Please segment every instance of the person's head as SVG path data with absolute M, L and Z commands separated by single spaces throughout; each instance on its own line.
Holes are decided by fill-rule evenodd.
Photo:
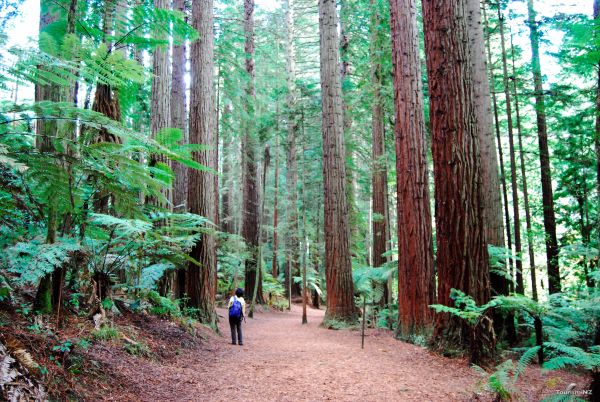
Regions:
M 239 288 L 237 288 L 235 292 L 235 295 L 238 297 L 243 297 L 244 293 L 243 289 Z

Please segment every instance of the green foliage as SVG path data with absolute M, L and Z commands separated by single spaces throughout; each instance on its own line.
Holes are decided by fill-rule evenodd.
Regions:
M 387 328 L 395 331 L 397 327 L 398 323 L 397 319 L 398 317 L 398 304 L 391 304 L 385 308 L 380 310 L 378 314 L 377 322 L 376 323 L 376 327 L 381 328 Z
M 438 313 L 448 313 L 464 320 L 471 325 L 475 325 L 477 321 L 486 310 L 496 305 L 497 304 L 493 301 L 478 307 L 476 303 L 472 297 L 457 289 L 451 289 L 450 295 L 450 299 L 454 301 L 455 307 L 435 304 L 430 306 L 432 308 Z
M 324 328 L 336 330 L 350 329 L 351 330 L 358 330 L 359 326 L 358 322 L 354 323 L 349 323 L 348 321 L 332 319 L 327 319 L 329 320 L 324 320 L 322 324 L 321 324 Z
M 69 238 L 61 238 L 55 243 L 51 244 L 45 243 L 37 239 L 32 239 L 27 242 L 20 242 L 6 249 L 6 261 L 9 271 L 18 274 L 21 283 L 28 283 L 35 284 L 44 276 L 65 265 L 70 259 L 73 253 L 80 250 L 81 246 L 75 239 Z
M 171 317 L 177 317 L 181 316 L 181 311 L 178 302 L 167 297 L 160 296 L 157 291 L 149 291 L 146 295 L 147 298 L 153 306 L 151 307 L 150 312 L 157 315 Z
M 393 277 L 394 274 L 397 274 L 397 262 L 396 265 L 392 264 L 387 264 L 377 268 L 369 267 L 364 267 L 354 268 L 352 272 L 355 292 L 357 292 L 361 295 L 370 299 L 375 303 L 378 303 L 384 295 L 384 288 L 388 280 Z
M 117 328 L 107 325 L 103 325 L 100 329 L 92 331 L 93 338 L 98 340 L 107 341 L 120 338 L 121 335 Z
M 516 363 L 509 359 L 498 365 L 491 374 L 479 366 L 473 365 L 474 370 L 485 380 L 485 388 L 496 396 L 497 400 L 508 401 L 513 399 L 517 393 L 516 383 L 527 367 L 533 360 L 540 348 L 536 346 L 527 350 Z
M 596 371 L 600 369 L 600 347 L 596 346 L 590 348 L 586 351 L 581 348 L 567 345 L 555 342 L 544 342 L 544 350 L 550 357 L 544 364 L 544 369 L 553 370 L 562 369 L 568 367 L 575 367 L 584 369 L 590 371 Z

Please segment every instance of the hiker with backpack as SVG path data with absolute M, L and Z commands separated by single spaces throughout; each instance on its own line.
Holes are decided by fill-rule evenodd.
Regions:
M 236 343 L 236 334 L 238 343 L 236 344 L 243 345 L 242 330 L 241 325 L 243 318 L 245 321 L 245 302 L 243 296 L 244 292 L 241 288 L 237 288 L 235 293 L 230 299 L 228 305 L 229 317 L 230 329 L 231 327 L 232 344 L 235 345 Z

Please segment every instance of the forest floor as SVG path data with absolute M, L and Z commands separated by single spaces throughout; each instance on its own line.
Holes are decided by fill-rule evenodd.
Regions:
M 231 345 L 226 310 L 219 308 L 221 336 L 201 326 L 196 326 L 193 336 L 181 326 L 154 316 L 127 313 L 114 321 L 122 336 L 120 340 L 98 341 L 81 353 L 84 361 L 77 375 L 61 380 L 56 377 L 52 394 L 59 399 L 119 401 L 433 401 L 491 401 L 493 396 L 483 391 L 480 376 L 462 359 L 442 357 L 421 347 L 397 341 L 389 331 L 368 329 L 363 350 L 359 330 L 329 330 L 320 326 L 324 310 L 308 309 L 308 325 L 301 325 L 301 306 L 294 305 L 291 311 L 255 311 L 255 318 L 244 323 L 244 346 Z M 587 388 L 588 378 L 573 373 L 561 372 L 542 373 L 537 366 L 531 366 L 517 383 L 519 400 L 536 401 L 562 390 L 574 383 L 579 390 Z M 144 341 L 132 354 L 127 341 L 133 339 Z M 34 351 L 40 342 L 28 342 Z
M 320 325 L 323 319 L 324 310 L 308 309 L 308 325 L 301 325 L 301 307 L 294 305 L 291 312 L 259 311 L 244 324 L 244 346 L 231 345 L 226 310 L 219 310 L 221 336 L 210 336 L 203 345 L 160 365 L 151 364 L 133 371 L 129 380 L 133 394 L 121 396 L 127 399 L 153 401 L 416 401 L 451 401 L 492 400 L 478 385 L 481 378 L 464 360 L 441 357 L 424 348 L 395 340 L 388 331 L 368 330 L 364 349 L 361 349 L 360 331 L 323 329 Z M 539 369 L 531 367 L 519 382 L 519 392 L 523 400 L 537 401 L 573 383 L 577 383 L 577 389 L 585 389 L 588 379 L 573 374 L 565 373 L 541 373 Z M 107 396 L 107 400 L 123 400 L 115 395 Z

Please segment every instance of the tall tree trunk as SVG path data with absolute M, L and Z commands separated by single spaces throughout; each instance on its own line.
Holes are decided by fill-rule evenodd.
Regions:
M 171 117 L 170 126 L 173 128 L 179 128 L 183 134 L 182 144 L 189 144 L 189 132 L 186 126 L 186 87 L 185 83 L 186 49 L 185 43 L 173 44 L 172 53 L 172 87 L 170 101 L 170 107 Z M 173 170 L 175 175 L 173 189 L 173 204 L 175 211 L 182 212 L 187 212 L 188 179 L 187 168 L 183 165 L 173 161 Z M 185 4 L 185 0 L 173 0 L 173 9 L 185 13 L 186 11 Z
M 171 92 L 168 50 L 167 45 L 161 45 L 154 49 L 153 54 L 153 66 L 152 70 L 153 74 L 151 98 L 151 119 L 150 123 L 152 136 L 156 137 L 160 131 L 170 126 L 171 121 L 170 106 L 170 96 Z M 172 190 L 169 188 L 162 191 L 167 203 L 157 203 L 163 207 L 172 208 Z M 167 163 L 166 157 L 160 155 L 150 155 L 150 165 L 153 166 L 159 163 Z M 168 9 L 170 4 L 170 0 L 154 0 L 154 7 L 158 9 Z
M 512 34 L 511 37 L 511 46 L 512 66 L 513 86 L 514 92 L 516 120 L 520 161 L 520 166 L 522 178 L 522 185 L 526 223 L 530 269 L 532 292 L 532 297 L 534 301 L 538 301 L 535 257 L 531 216 L 527 183 L 527 178 L 525 164 L 525 160 L 522 141 L 522 134 L 520 113 L 517 86 L 517 76 L 515 62 L 514 48 L 512 42 Z
M 349 245 L 350 235 L 346 186 L 345 149 L 343 127 L 343 117 L 339 68 L 339 58 L 336 5 L 335 0 L 319 0 L 320 63 L 321 79 L 322 103 L 323 166 L 325 210 L 324 212 L 325 262 L 327 297 L 327 310 L 325 316 L 326 321 L 334 319 L 344 321 L 354 322 L 357 317 L 357 309 L 354 302 L 354 297 Z
M 277 129 L 276 133 L 277 139 L 276 141 L 275 156 L 274 190 L 273 217 L 273 241 L 272 248 L 273 246 L 272 265 L 272 277 L 277 280 L 278 276 L 278 249 L 279 245 L 278 238 L 278 213 L 279 215 L 278 206 L 278 200 L 279 196 L 278 192 L 279 188 L 279 175 L 280 171 L 279 162 L 279 134 Z M 280 116 L 277 116 L 278 121 Z
M 468 28 L 466 18 L 469 11 L 468 0 L 423 0 L 425 43 L 430 91 L 430 101 L 436 205 L 438 289 L 438 303 L 451 306 L 450 292 L 452 288 L 460 290 L 473 297 L 479 305 L 489 300 L 489 263 L 482 207 L 483 202 L 479 142 L 479 124 L 474 103 L 478 101 L 475 96 Z M 446 314 L 440 314 L 436 321 L 434 340 L 440 345 L 446 344 L 470 347 L 472 361 L 480 361 L 486 352 L 485 344 L 494 336 L 489 325 L 479 325 L 473 331 L 461 321 Z
M 485 234 L 488 244 L 498 247 L 505 247 L 499 170 L 496 145 L 493 130 L 493 123 L 492 104 L 490 96 L 490 86 L 488 64 L 486 58 L 486 53 L 484 32 L 482 25 L 480 6 L 478 2 L 471 1 L 467 3 L 469 8 L 467 21 L 472 49 L 471 61 L 473 70 L 475 85 L 475 107 L 480 129 L 479 134 L 482 172 L 483 200 L 483 211 L 485 226 Z
M 194 152 L 194 160 L 216 171 L 218 170 L 216 153 L 217 143 L 214 120 L 215 116 L 214 101 L 214 69 L 213 0 L 200 0 L 193 3 L 192 12 L 192 26 L 200 33 L 200 38 L 191 44 L 191 76 L 190 101 L 190 121 L 189 130 L 190 142 L 208 145 L 210 149 Z M 199 318 L 203 322 L 216 327 L 217 317 L 215 307 L 217 280 L 216 235 L 212 232 L 203 234 L 191 251 L 191 256 L 200 262 L 200 266 L 190 264 L 187 274 L 187 291 L 190 306 L 199 308 Z M 218 201 L 215 197 L 213 172 L 189 170 L 189 183 L 188 204 L 191 212 L 208 218 L 213 222 L 217 220 Z
M 485 28 L 487 32 L 487 47 L 488 61 L 490 80 L 492 84 L 491 95 L 492 99 L 494 122 L 500 171 L 500 178 L 504 210 L 504 215 L 507 245 L 508 250 L 512 250 L 512 240 L 509 210 L 508 195 L 506 181 L 506 177 L 504 165 L 504 156 L 501 142 L 499 116 L 497 99 L 495 89 L 493 86 L 495 83 L 495 74 L 492 60 L 490 30 L 488 23 L 485 6 L 483 9 Z M 512 285 L 503 275 L 499 275 L 495 273 L 490 274 L 492 292 L 496 295 L 507 295 Z M 513 272 L 513 258 L 507 258 L 506 265 L 511 277 Z M 497 319 L 494 323 L 498 324 L 501 320 Z M 504 242 L 501 242 L 500 246 L 504 246 Z
M 410 339 L 416 335 L 426 335 L 430 333 L 432 325 L 432 314 L 429 306 L 434 300 L 432 225 L 431 220 L 425 130 L 421 67 L 419 56 L 416 5 L 414 0 L 404 1 L 390 0 L 391 16 L 392 47 L 395 111 L 396 174 L 397 180 L 398 248 L 399 252 L 398 267 L 398 296 L 399 311 L 397 335 L 404 339 Z
M 46 120 L 41 116 L 36 122 L 36 148 L 42 153 L 54 151 L 54 142 L 57 135 L 57 122 L 52 120 Z M 34 303 L 34 310 L 43 313 L 51 313 L 52 309 L 52 274 L 46 274 L 40 281 L 38 286 Z M 48 0 L 42 0 L 40 3 L 39 33 L 47 32 L 49 26 L 58 20 L 59 16 L 57 12 L 53 8 L 53 2 Z M 43 101 L 50 101 L 59 102 L 60 89 L 55 84 L 44 85 L 36 82 L 34 96 L 36 102 Z M 49 204 L 45 211 L 47 222 L 46 243 L 51 244 L 56 241 L 56 233 L 57 227 L 56 216 L 56 212 L 52 205 L 51 198 L 49 196 Z M 45 49 L 44 43 L 40 41 L 39 46 L 41 51 L 49 51 L 49 49 Z M 45 66 L 39 65 L 38 68 L 42 72 Z
M 170 126 L 171 120 L 170 102 L 171 88 L 171 78 L 169 64 L 168 45 L 160 45 L 154 49 L 152 54 L 153 62 L 152 71 L 153 75 L 152 82 L 150 107 L 151 113 L 150 125 L 152 138 L 157 138 L 160 132 Z M 148 197 L 147 203 L 171 210 L 173 206 L 172 200 L 173 194 L 173 188 L 170 186 L 160 190 L 164 200 L 160 200 L 153 197 Z M 163 296 L 168 296 L 172 289 L 173 272 L 171 271 L 165 273 L 159 282 L 158 287 L 159 293 Z M 151 153 L 149 163 L 152 168 L 159 163 L 168 164 L 169 162 L 165 156 Z M 154 0 L 154 7 L 158 9 L 168 10 L 170 6 L 170 0 Z M 157 30 L 154 34 L 157 38 L 164 39 L 169 39 Z
M 248 317 L 253 319 L 254 308 L 258 298 L 263 299 L 262 295 L 262 289 L 259 289 L 259 284 L 261 284 L 263 272 L 263 267 L 262 260 L 263 262 L 262 250 L 263 236 L 261 236 L 262 232 L 262 224 L 265 213 L 266 189 L 266 181 L 268 170 L 270 163 L 270 149 L 268 145 L 264 149 L 261 186 L 261 202 L 259 222 L 259 227 L 257 228 L 259 235 L 258 255 L 257 264 L 256 279 L 254 284 L 253 293 L 251 301 L 250 311 Z M 259 295 L 259 290 L 261 294 Z
M 254 66 L 254 55 L 255 51 L 254 36 L 254 0 L 244 0 L 245 63 L 246 72 L 248 77 L 244 106 L 247 118 L 244 122 L 244 130 L 242 142 L 243 166 L 243 212 L 242 235 L 251 254 L 245 264 L 245 292 L 248 296 L 253 294 L 256 280 L 261 278 L 257 275 L 259 236 L 259 201 L 258 197 L 259 191 L 257 177 L 256 137 L 253 126 L 255 97 L 254 80 L 255 75 Z M 259 283 L 258 295 L 263 293 Z
M 522 261 L 522 250 L 520 221 L 519 200 L 517 178 L 517 170 L 513 130 L 512 109 L 511 96 L 510 89 L 504 30 L 504 18 L 500 4 L 498 5 L 498 21 L 501 41 L 503 76 L 503 86 L 506 104 L 506 111 L 508 131 L 511 175 L 511 184 L 513 203 L 513 211 L 514 233 L 516 260 L 515 258 L 516 289 L 516 293 L 524 294 L 523 266 Z
M 385 155 L 384 108 L 382 93 L 383 77 L 381 58 L 377 55 L 380 47 L 380 31 L 379 27 L 381 20 L 380 12 L 377 8 L 375 0 L 371 0 L 372 15 L 371 20 L 371 41 L 370 45 L 371 61 L 371 79 L 373 87 L 373 101 L 371 109 L 372 117 L 372 155 L 373 159 L 372 174 L 372 209 L 373 213 L 372 226 L 373 257 L 372 266 L 379 267 L 386 262 L 383 255 L 386 251 L 387 237 L 385 202 L 385 188 L 387 184 L 387 169 Z
M 596 186 L 598 201 L 597 210 L 600 211 L 600 62 L 597 67 L 597 75 L 596 98 L 596 102 L 595 132 L 595 136 L 594 140 L 596 157 Z M 600 18 L 600 0 L 594 0 L 593 9 L 593 16 L 596 21 Z M 597 220 L 597 230 L 598 242 L 600 245 L 600 217 Z M 600 246 L 599 251 L 598 259 L 600 262 Z
M 171 119 L 170 126 L 181 130 L 183 135 L 182 144 L 189 144 L 189 133 L 186 122 L 186 86 L 184 78 L 185 74 L 185 68 L 187 59 L 185 42 L 180 44 L 173 44 L 172 53 L 172 72 L 170 105 Z M 177 162 L 172 162 L 172 168 L 175 175 L 173 187 L 173 207 L 176 212 L 188 212 L 188 169 L 184 165 Z M 186 278 L 185 279 L 186 269 L 179 269 L 175 272 L 174 293 L 177 298 L 182 298 L 187 290 L 185 288 Z M 185 0 L 173 0 L 173 9 L 186 14 Z M 188 20 L 187 15 L 184 19 Z
M 545 238 L 549 284 L 549 293 L 553 294 L 561 291 L 559 260 L 559 252 L 556 229 L 550 161 L 548 142 L 546 117 L 544 96 L 542 84 L 542 77 L 539 50 L 539 34 L 533 0 L 527 0 L 528 16 L 528 23 L 530 30 L 530 39 L 532 51 L 532 67 L 536 105 L 535 106 L 537 121 L 539 151 L 540 155 L 540 164 L 542 187 L 542 195 L 544 226 L 546 234 Z
M 285 279 L 285 287 L 287 296 L 291 298 L 292 276 L 298 274 L 299 266 L 299 242 L 298 235 L 299 229 L 297 204 L 298 200 L 297 189 L 297 137 L 298 125 L 296 114 L 295 64 L 294 45 L 294 31 L 293 0 L 286 0 L 286 33 L 287 37 L 286 56 L 287 82 L 287 96 L 286 100 L 288 113 L 286 148 L 286 183 L 288 196 L 286 218 L 287 223 L 286 240 L 286 256 Z
M 350 96 L 344 88 L 348 88 L 350 81 L 351 68 L 349 48 L 350 48 L 350 39 L 346 28 L 350 15 L 350 6 L 347 0 L 339 0 L 340 18 L 339 22 L 340 38 L 339 48 L 340 54 L 340 67 L 342 94 L 343 127 L 345 146 L 345 152 L 348 208 L 350 229 L 351 233 L 350 244 L 351 253 L 357 253 L 353 243 L 360 240 L 359 226 L 357 221 L 358 213 L 356 205 L 356 196 L 355 192 L 356 182 L 356 176 L 354 170 L 353 153 L 355 145 L 355 140 L 352 134 L 352 125 L 353 123 L 351 106 L 348 101 Z

